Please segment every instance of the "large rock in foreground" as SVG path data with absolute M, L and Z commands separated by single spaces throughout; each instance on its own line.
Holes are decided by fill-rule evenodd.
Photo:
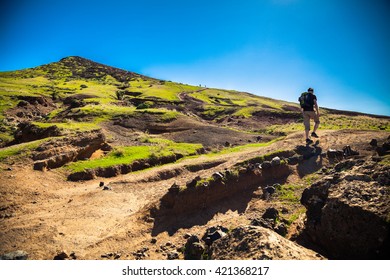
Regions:
M 266 260 L 305 260 L 324 259 L 321 255 L 311 250 L 305 248 L 283 237 L 269 229 L 257 226 L 243 226 L 232 230 L 229 234 L 214 242 L 211 247 L 211 259 L 220 260 L 249 260 L 253 259 Z
M 301 202 L 307 209 L 307 218 L 305 230 L 315 243 L 321 246 L 327 253 L 330 258 L 341 259 L 390 259 L 390 189 L 389 185 L 390 179 L 390 166 L 382 165 L 372 161 L 356 160 L 349 160 L 337 164 L 331 175 L 314 184 L 303 192 Z

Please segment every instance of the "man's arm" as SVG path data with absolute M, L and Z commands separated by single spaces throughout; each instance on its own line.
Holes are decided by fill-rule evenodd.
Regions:
M 317 101 L 318 100 L 314 99 L 314 105 L 316 112 L 318 116 L 320 115 L 319 110 L 318 103 L 317 105 Z

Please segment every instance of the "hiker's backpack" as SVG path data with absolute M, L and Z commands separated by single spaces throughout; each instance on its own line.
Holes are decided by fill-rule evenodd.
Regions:
M 301 108 L 313 108 L 314 102 L 314 100 L 313 95 L 307 92 L 303 92 L 305 93 L 302 93 L 298 100 L 300 103 Z

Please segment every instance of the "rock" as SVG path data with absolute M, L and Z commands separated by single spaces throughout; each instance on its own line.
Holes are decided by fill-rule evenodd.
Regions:
M 100 182 L 99 185 L 99 187 L 103 187 L 104 186 L 104 182 Z
M 378 143 L 377 139 L 372 139 L 369 144 L 374 147 L 377 147 Z
M 274 228 L 275 223 L 273 219 L 256 218 L 252 220 L 250 224 L 253 226 L 259 226 L 273 230 Z
M 381 147 L 377 147 L 376 150 L 379 156 L 383 156 L 387 154 L 390 149 L 390 142 L 388 139 Z
M 198 260 L 202 259 L 202 256 L 205 250 L 205 246 L 201 243 L 199 238 L 195 235 L 192 235 L 192 236 L 188 238 L 186 243 L 185 246 L 184 254 L 184 258 L 188 260 Z
M 177 251 L 171 251 L 173 252 L 169 252 L 167 255 L 167 259 L 169 260 L 172 260 L 179 259 L 179 255 Z
M 344 147 L 343 150 L 344 156 L 347 156 L 345 157 L 350 156 L 359 155 L 359 152 L 352 150 L 352 148 L 348 145 Z
M 390 178 L 390 167 L 368 162 L 356 167 L 350 160 L 346 169 L 341 169 L 339 178 L 331 180 L 323 179 L 315 183 L 309 188 L 305 189 L 300 202 L 307 208 L 306 215 L 305 231 L 315 243 L 323 248 L 331 258 L 338 259 L 390 259 L 390 223 L 389 219 L 390 207 L 390 192 L 389 179 L 385 184 L 381 184 L 379 178 Z M 371 169 L 372 179 L 365 173 Z
M 264 190 L 265 192 L 271 195 L 275 193 L 276 189 L 274 186 L 267 186 Z
M 64 251 L 62 251 L 58 253 L 57 254 L 53 259 L 54 260 L 64 260 L 69 258 L 69 255 Z
M 109 186 L 105 186 L 104 185 L 103 190 L 111 190 L 113 189 Z
M 279 213 L 277 209 L 272 207 L 268 207 L 270 208 L 267 208 L 265 212 L 262 216 L 262 218 L 266 219 L 270 219 L 275 220 L 279 217 Z
M 292 241 L 288 240 L 271 230 L 262 227 L 252 226 L 241 226 L 231 231 L 224 237 L 214 242 L 210 248 L 210 255 L 212 260 L 233 260 L 238 259 L 242 260 L 265 259 L 288 260 L 306 260 L 325 259 L 315 252 L 298 245 Z
M 0 256 L 0 260 L 27 260 L 28 258 L 28 253 L 24 251 L 20 250 L 16 250 L 18 251 L 11 252 Z
M 202 238 L 206 245 L 210 246 L 213 242 L 224 236 L 225 236 L 228 231 L 228 229 L 224 227 L 220 226 L 216 226 L 218 227 L 212 227 L 207 229 L 206 232 Z
M 26 107 L 30 104 L 26 101 L 24 100 L 22 100 L 18 102 L 17 106 L 20 107 Z
M 196 187 L 198 181 L 201 180 L 200 176 L 198 176 L 196 177 L 190 181 L 187 182 L 186 185 L 187 188 L 195 188 L 195 185 Z
M 219 172 L 216 172 L 212 174 L 212 176 L 214 179 L 214 180 L 218 182 L 218 181 L 222 181 L 224 177 L 224 175 Z
M 345 160 L 347 161 L 343 161 L 335 165 L 334 170 L 338 172 L 342 171 L 343 170 L 348 170 L 352 168 L 354 165 L 355 167 L 356 161 L 352 160 Z
M 89 180 L 94 179 L 96 175 L 94 170 L 86 170 L 84 171 L 76 172 L 69 175 L 68 178 L 69 181 L 78 181 Z
M 157 242 L 157 238 L 152 238 L 150 242 L 153 244 L 156 244 Z
M 272 167 L 272 165 L 270 161 L 265 161 L 261 164 L 261 168 L 264 169 L 268 169 Z
M 275 166 L 279 166 L 281 163 L 281 159 L 278 157 L 274 157 L 271 161 L 271 165 L 274 167 Z
M 344 153 L 342 150 L 329 149 L 327 152 L 327 157 L 330 159 L 343 159 Z
M 168 190 L 169 193 L 174 194 L 178 194 L 180 190 L 180 186 L 175 182 Z
M 307 160 L 311 158 L 312 157 L 317 156 L 321 154 L 322 150 L 313 146 L 304 146 L 300 145 L 296 147 L 294 151 L 299 155 L 301 156 L 303 160 Z
M 283 223 L 278 224 L 275 228 L 275 232 L 276 232 L 282 236 L 286 236 L 286 235 L 288 231 L 287 226 Z

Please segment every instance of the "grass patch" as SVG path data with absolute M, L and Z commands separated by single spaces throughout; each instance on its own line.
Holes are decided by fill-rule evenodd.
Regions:
M 52 139 L 54 138 L 44 138 L 46 139 L 42 139 L 26 143 L 17 144 L 10 147 L 1 148 L 0 151 L 0 161 L 5 159 L 9 157 L 20 155 L 20 156 L 24 156 L 28 155 L 31 150 L 33 150 L 43 143 Z
M 55 125 L 59 128 L 65 130 L 67 130 L 88 131 L 98 129 L 100 128 L 96 122 L 81 122 L 67 121 L 69 122 L 59 123 L 57 122 L 49 123 L 33 122 L 33 124 L 39 126 L 37 127 L 46 128 Z
M 105 157 L 93 160 L 80 161 L 69 164 L 66 168 L 74 172 L 82 171 L 88 169 L 95 169 L 101 167 L 107 167 L 124 164 L 130 164 L 135 161 L 144 159 L 157 158 L 165 156 L 170 156 L 176 154 L 181 154 L 184 156 L 196 154 L 198 149 L 202 148 L 201 144 L 177 143 L 169 140 L 154 138 L 145 138 L 143 142 L 150 145 L 136 146 L 118 147 L 105 156 Z
M 305 187 L 301 185 L 287 184 L 283 185 L 277 185 L 276 190 L 276 194 L 278 198 L 278 200 L 291 204 L 299 204 L 302 192 L 302 191 Z
M 294 210 L 294 212 L 290 214 L 286 215 L 281 214 L 283 215 L 282 216 L 287 223 L 289 225 L 290 225 L 297 220 L 300 216 L 306 212 L 306 208 L 305 207 L 301 205 L 298 209 Z

